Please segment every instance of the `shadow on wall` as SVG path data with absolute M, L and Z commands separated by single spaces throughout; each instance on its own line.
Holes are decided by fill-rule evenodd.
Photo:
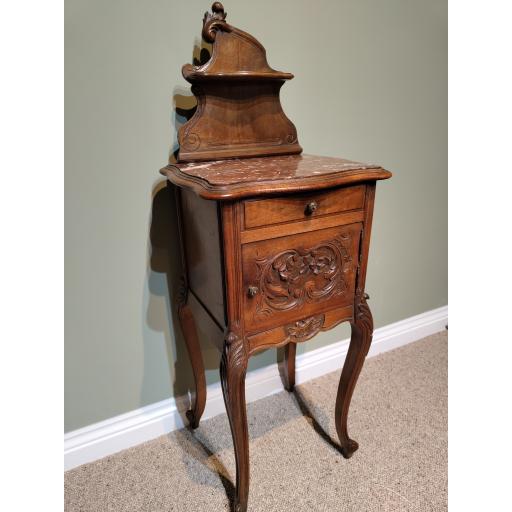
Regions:
M 149 296 L 145 313 L 145 325 L 149 328 L 149 332 L 160 332 L 164 335 L 168 370 L 173 389 L 169 389 L 165 396 L 178 397 L 193 393 L 195 389 L 192 371 L 186 346 L 180 326 L 177 307 L 183 268 L 181 259 L 175 199 L 173 187 L 164 178 L 153 184 L 152 195 L 151 219 L 149 230 L 148 262 L 146 274 Z M 148 405 L 157 401 L 154 388 L 160 381 L 154 372 L 161 372 L 162 365 L 154 360 L 158 357 L 154 338 L 144 330 L 144 373 L 141 388 L 141 406 Z M 179 128 L 193 116 L 197 107 L 196 99 L 187 88 L 178 86 L 173 89 L 173 114 L 171 122 L 177 134 Z M 199 65 L 210 59 L 210 53 L 206 44 L 201 47 L 196 39 L 193 55 L 193 65 Z M 220 357 L 212 357 L 210 350 L 205 352 L 205 370 L 214 369 L 218 371 Z M 169 162 L 175 162 L 178 149 L 176 140 L 170 149 Z M 180 411 L 186 424 L 184 411 Z M 165 303 L 165 313 L 162 309 L 162 302 Z
M 197 108 L 197 101 L 194 95 L 190 93 L 190 89 L 178 86 L 173 89 L 174 117 L 174 125 L 176 134 L 181 126 L 191 119 Z M 204 65 L 211 57 L 212 45 L 196 39 L 194 47 L 192 60 L 194 66 Z M 176 140 L 170 154 L 169 163 L 175 162 L 179 146 Z

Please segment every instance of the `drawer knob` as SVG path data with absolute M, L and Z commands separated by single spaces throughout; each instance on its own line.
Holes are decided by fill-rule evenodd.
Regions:
M 317 202 L 313 201 L 306 205 L 305 212 L 306 215 L 311 215 L 317 210 L 318 206 Z
M 258 287 L 254 286 L 249 286 L 248 289 L 248 296 L 252 298 L 252 297 L 256 296 L 259 290 Z

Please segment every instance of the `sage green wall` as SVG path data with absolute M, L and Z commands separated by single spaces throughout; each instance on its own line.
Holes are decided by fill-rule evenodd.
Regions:
M 199 46 L 202 15 L 211 5 L 208 1 L 136 0 L 66 0 L 66 382 L 66 431 L 72 430 L 186 391 L 190 384 L 190 368 L 174 314 L 168 289 L 174 294 L 179 273 L 172 205 L 165 193 L 158 171 L 175 147 L 175 126 L 184 120 L 174 114 L 174 97 L 180 104 L 191 92 L 180 71 L 182 64 L 191 62 L 194 46 Z M 284 110 L 297 126 L 301 144 L 307 152 L 377 162 L 394 172 L 393 180 L 379 183 L 367 287 L 377 327 L 447 304 L 447 8 L 445 0 L 403 0 L 243 1 L 225 0 L 229 22 L 255 35 L 266 47 L 271 66 L 296 74 L 281 90 Z M 316 348 L 348 336 L 347 327 L 340 327 L 300 347 L 299 351 Z M 205 344 L 209 383 L 217 379 L 217 355 Z M 276 362 L 276 351 L 269 351 L 251 361 L 252 368 Z

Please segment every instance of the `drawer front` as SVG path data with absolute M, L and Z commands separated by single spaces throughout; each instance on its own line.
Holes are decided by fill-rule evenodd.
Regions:
M 244 202 L 245 229 L 249 229 L 267 225 L 308 219 L 320 216 L 338 213 L 351 210 L 361 209 L 364 207 L 365 185 L 356 185 L 317 193 L 296 195 L 269 199 L 255 200 L 249 200 Z
M 316 231 L 245 244 L 242 248 L 243 283 L 244 289 L 244 315 L 245 325 L 248 332 L 255 332 L 313 315 L 331 308 L 353 304 L 360 238 L 362 223 L 355 223 Z

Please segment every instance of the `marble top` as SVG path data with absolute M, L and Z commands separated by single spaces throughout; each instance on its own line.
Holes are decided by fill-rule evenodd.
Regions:
M 188 179 L 192 188 L 202 196 L 212 199 L 231 196 L 236 197 L 250 195 L 250 192 L 264 193 L 284 191 L 294 187 L 302 190 L 310 188 L 320 188 L 323 184 L 327 185 L 331 182 L 354 181 L 359 177 L 360 182 L 366 174 L 367 179 L 386 179 L 392 175 L 377 164 L 367 164 L 339 158 L 303 154 L 297 155 L 274 156 L 201 162 L 171 164 L 160 171 L 171 180 L 182 187 Z M 209 193 L 203 193 L 196 187 L 201 187 Z

